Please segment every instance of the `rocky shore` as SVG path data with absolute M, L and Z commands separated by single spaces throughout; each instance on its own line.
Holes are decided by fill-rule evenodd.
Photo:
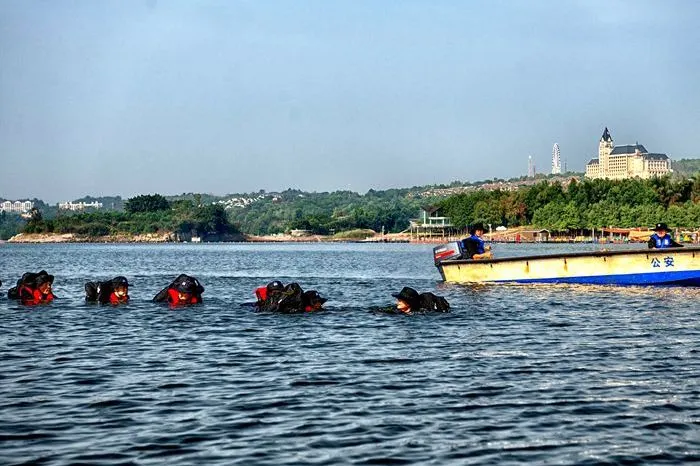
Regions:
M 35 234 L 21 233 L 10 238 L 7 242 L 14 243 L 159 243 L 172 242 L 176 239 L 172 233 L 156 233 L 133 235 L 113 235 L 92 237 L 90 236 L 76 235 L 71 233 L 65 234 L 45 234 L 47 233 Z
M 101 236 L 90 236 L 71 234 L 49 234 L 45 233 L 35 234 L 21 233 L 10 238 L 7 242 L 12 243 L 32 243 L 36 244 L 43 243 L 163 243 L 178 242 L 182 241 L 172 232 L 133 235 L 125 234 Z M 393 234 L 369 236 L 365 238 L 355 238 L 319 235 L 310 235 L 298 236 L 286 234 L 276 234 L 274 235 L 240 235 L 224 238 L 217 238 L 218 241 L 227 242 L 263 242 L 270 243 L 274 242 L 285 243 L 336 242 L 408 242 L 408 235 Z M 188 242 L 197 242 L 188 238 Z

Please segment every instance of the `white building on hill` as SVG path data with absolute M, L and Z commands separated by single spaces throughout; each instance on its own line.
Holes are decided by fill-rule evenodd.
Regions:
M 600 140 L 598 158 L 592 159 L 587 163 L 585 177 L 590 178 L 624 179 L 637 177 L 646 179 L 656 176 L 662 176 L 671 172 L 670 159 L 666 154 L 658 153 L 649 153 L 643 145 L 637 143 L 629 145 L 615 146 L 607 127 Z
M 12 201 L 6 200 L 0 204 L 0 211 L 8 212 L 25 213 L 30 211 L 34 207 L 34 203 L 31 201 Z
M 83 210 L 87 208 L 92 208 L 99 209 L 103 207 L 102 203 L 95 201 L 90 203 L 82 202 L 76 202 L 78 203 L 70 202 L 63 202 L 58 204 L 58 208 L 61 210 L 67 210 L 76 211 Z

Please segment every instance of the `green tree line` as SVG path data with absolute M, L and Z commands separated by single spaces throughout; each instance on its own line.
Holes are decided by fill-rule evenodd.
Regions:
M 493 191 L 477 190 L 441 198 L 424 198 L 416 187 L 379 191 L 371 190 L 364 194 L 348 191 L 313 193 L 291 190 L 266 196 L 246 206 L 225 210 L 220 204 L 213 204 L 209 195 L 187 194 L 169 200 L 157 194 L 137 196 L 126 201 L 123 212 L 58 213 L 55 217 L 42 216 L 40 211 L 23 227 L 26 232 L 73 233 L 92 236 L 126 233 L 132 234 L 166 232 L 199 236 L 209 233 L 225 233 L 272 234 L 301 228 L 319 234 L 328 234 L 357 229 L 371 229 L 375 231 L 398 232 L 408 228 L 410 220 L 419 217 L 421 207 L 433 204 L 440 207 L 442 215 L 450 217 L 455 227 L 462 229 L 477 221 L 510 227 L 528 225 L 560 231 L 606 227 L 644 227 L 663 221 L 672 226 L 700 227 L 700 174 L 691 178 L 667 177 L 644 180 L 582 180 L 564 184 L 550 179 L 514 191 L 498 190 Z M 0 233 L 6 237 L 19 229 L 24 221 L 15 216 L 0 217 Z
M 257 201 L 245 207 L 232 209 L 230 215 L 233 221 L 243 232 L 251 234 L 274 234 L 296 229 L 309 230 L 317 234 L 325 234 L 356 229 L 371 229 L 375 231 L 397 232 L 408 228 L 410 219 L 417 217 L 422 200 L 409 189 L 393 189 L 382 191 L 371 190 L 364 195 L 349 191 L 339 191 L 328 193 L 310 193 L 294 190 L 289 190 L 272 197 Z
M 480 191 L 452 196 L 439 202 L 443 215 L 450 217 L 456 228 L 464 228 L 473 223 L 479 221 L 493 225 L 516 226 L 528 225 L 560 231 L 612 226 L 631 228 L 649 226 L 661 221 L 673 226 L 695 227 L 700 226 L 700 174 L 692 178 L 676 180 L 670 177 L 654 178 L 647 180 L 632 179 L 624 180 L 585 180 L 581 182 L 573 181 L 566 187 L 559 183 L 542 182 L 516 191 Z
M 24 228 L 25 233 L 72 233 L 91 237 L 121 234 L 138 234 L 162 232 L 172 232 L 184 235 L 203 236 L 209 234 L 235 234 L 238 230 L 229 222 L 226 212 L 221 205 L 197 205 L 191 201 L 180 201 L 170 202 L 160 195 L 145 195 L 129 199 L 125 204 L 125 212 L 96 212 L 73 214 L 61 214 L 46 220 L 37 209 Z

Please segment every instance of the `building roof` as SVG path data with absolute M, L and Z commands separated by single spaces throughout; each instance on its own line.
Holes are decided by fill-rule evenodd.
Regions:
M 420 208 L 423 210 L 427 213 L 430 214 L 437 212 L 440 208 L 440 206 L 434 205 L 425 205 Z
M 599 164 L 599 159 L 597 158 L 593 158 L 586 164 L 589 165 L 595 165 Z
M 668 160 L 669 158 L 666 154 L 656 153 L 648 153 L 643 155 L 644 160 L 645 159 L 662 160 Z
M 602 137 L 601 136 L 601 141 L 610 142 L 612 142 L 613 141 L 611 136 L 609 132 L 607 127 L 605 127 Z
M 638 149 L 641 154 L 647 153 L 647 151 L 643 145 L 637 144 L 629 145 L 615 146 L 612 151 L 610 155 L 617 155 L 634 154 Z

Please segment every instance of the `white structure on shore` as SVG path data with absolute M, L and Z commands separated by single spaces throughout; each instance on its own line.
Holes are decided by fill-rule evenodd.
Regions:
M 562 167 L 560 153 L 560 149 L 558 143 L 554 143 L 552 155 L 552 174 L 562 174 Z
M 6 212 L 10 212 L 25 213 L 30 211 L 34 207 L 34 203 L 28 200 L 24 201 L 12 201 L 6 200 L 0 204 L 0 211 Z
M 535 177 L 536 173 L 536 168 L 531 156 L 529 156 L 528 159 L 528 177 L 532 178 Z
M 78 203 L 70 202 L 66 202 L 58 203 L 58 208 L 61 210 L 67 210 L 76 211 L 83 210 L 87 208 L 92 208 L 99 209 L 103 207 L 102 203 L 95 201 L 90 203 L 82 202 L 76 202 Z

